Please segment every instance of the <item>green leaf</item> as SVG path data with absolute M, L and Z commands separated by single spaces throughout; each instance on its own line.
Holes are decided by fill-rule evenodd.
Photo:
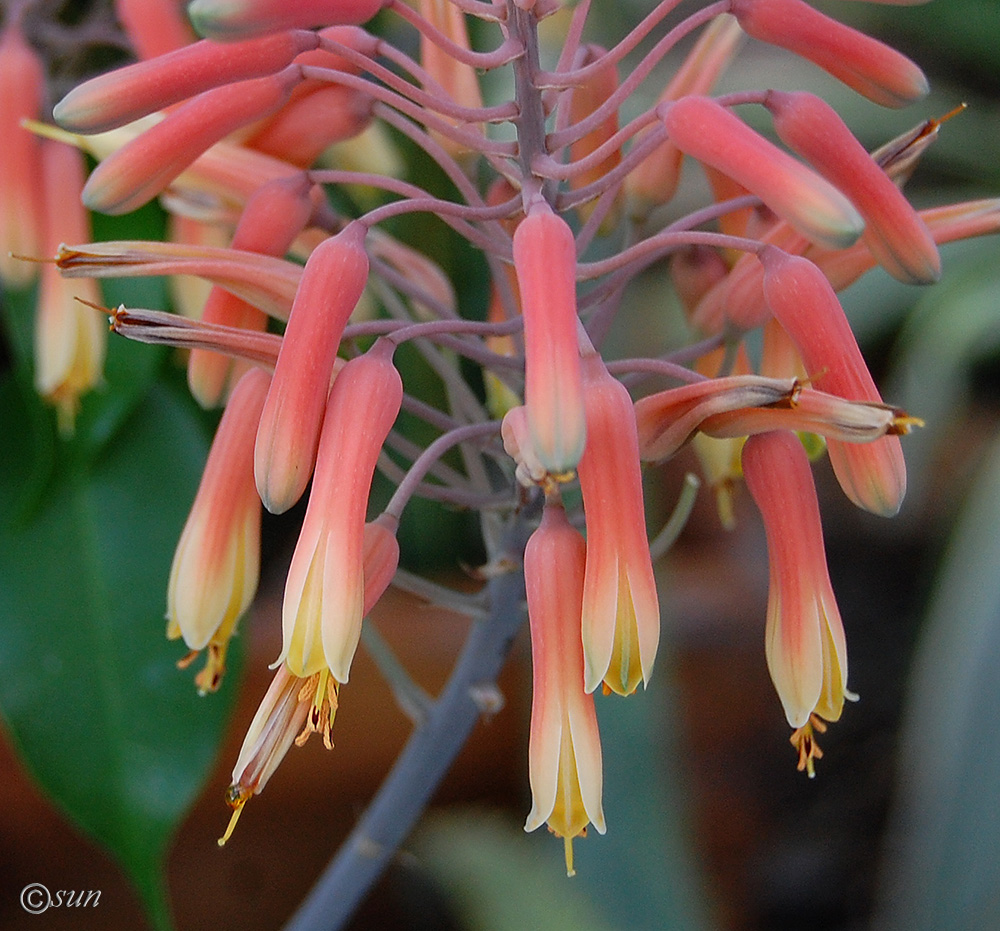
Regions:
M 936 585 L 910 685 L 899 767 L 900 800 L 889 842 L 881 909 L 872 926 L 887 931 L 976 931 L 1000 927 L 1000 839 L 995 816 L 1000 806 L 1000 745 L 992 736 L 1000 710 L 997 670 L 1000 666 L 1000 478 L 1000 442 L 996 441 L 967 499 Z
M 165 384 L 157 384 L 136 405 L 126 423 L 97 450 L 80 456 L 78 446 L 51 438 L 56 460 L 41 494 L 25 494 L 25 485 L 35 469 L 38 443 L 32 440 L 48 412 L 24 384 L 10 377 L 0 385 L 0 421 L 5 435 L 0 457 L 0 707 L 22 760 L 49 796 L 74 821 L 113 853 L 133 879 L 156 927 L 170 927 L 162 867 L 170 837 L 197 794 L 211 766 L 235 692 L 232 673 L 219 694 L 199 699 L 189 675 L 174 668 L 184 646 L 164 640 L 166 579 L 173 550 L 195 491 L 208 441 L 194 404 Z

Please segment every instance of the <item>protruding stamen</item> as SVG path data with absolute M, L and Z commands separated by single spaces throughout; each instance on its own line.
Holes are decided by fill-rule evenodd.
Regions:
M 814 732 L 825 733 L 827 729 L 826 724 L 816 715 L 812 713 L 807 723 L 793 732 L 790 738 L 790 742 L 798 751 L 797 771 L 806 771 L 809 778 L 815 778 L 815 761 L 823 757 L 823 752 L 816 741 Z

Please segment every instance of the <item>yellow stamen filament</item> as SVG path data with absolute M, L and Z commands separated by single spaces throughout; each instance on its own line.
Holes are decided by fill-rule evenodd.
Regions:
M 816 741 L 814 732 L 825 733 L 827 729 L 826 725 L 816 714 L 811 714 L 808 722 L 793 732 L 790 738 L 790 742 L 798 751 L 797 771 L 806 771 L 810 779 L 815 777 L 815 761 L 822 758 L 823 752 Z
M 312 704 L 302 731 L 295 739 L 296 746 L 303 746 L 312 733 L 321 733 L 324 745 L 328 749 L 333 749 L 332 729 L 338 704 L 339 683 L 331 675 L 329 669 L 324 669 L 309 678 L 302 687 L 297 697 L 299 703 L 311 700 Z
M 566 863 L 567 877 L 572 877 L 576 875 L 573 863 L 573 838 L 569 836 L 563 837 L 564 843 L 565 861 Z

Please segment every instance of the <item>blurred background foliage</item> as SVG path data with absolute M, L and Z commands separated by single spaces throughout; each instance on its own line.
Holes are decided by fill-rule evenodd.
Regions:
M 1000 928 L 1000 752 L 990 735 L 1000 707 L 1000 441 L 1000 253 L 995 239 L 945 246 L 943 282 L 922 292 L 873 271 L 842 297 L 890 400 L 929 424 L 906 441 L 911 493 L 899 518 L 889 523 L 853 512 L 820 477 L 832 573 L 849 633 L 853 684 L 863 698 L 831 732 L 816 781 L 796 775 L 761 651 L 766 575 L 753 513 L 743 507 L 738 532 L 723 536 L 710 506 L 701 507 L 663 567 L 666 644 L 652 688 L 628 701 L 599 701 L 606 762 L 607 835 L 577 843 L 577 879 L 561 876 L 561 843 L 519 829 L 526 809 L 527 656 L 523 643 L 504 682 L 509 706 L 481 730 L 408 851 L 400 857 L 355 927 L 484 931 L 654 929 L 900 929 L 960 931 Z M 155 927 L 170 927 L 169 884 L 179 927 L 230 926 L 274 928 L 292 909 L 373 789 L 406 728 L 371 668 L 343 711 L 335 759 L 307 746 L 249 811 L 225 854 L 213 849 L 226 814 L 219 802 L 227 771 L 267 678 L 250 670 L 241 684 L 242 651 L 260 666 L 275 656 L 276 597 L 296 518 L 267 521 L 262 599 L 237 640 L 222 693 L 198 699 L 188 674 L 172 669 L 182 649 L 162 638 L 165 582 L 174 545 L 195 490 L 213 422 L 188 399 L 174 355 L 112 339 L 105 387 L 84 400 L 74 437 L 60 436 L 53 415 L 31 391 L 31 293 L 4 293 L 0 422 L 0 711 L 18 762 L 3 779 L 12 800 L 0 839 L 2 927 L 135 927 L 139 917 L 86 840 L 53 825 L 38 799 L 18 782 L 21 765 L 52 804 L 123 866 Z M 942 0 L 916 7 L 826 1 L 816 5 L 902 49 L 926 69 L 934 92 L 920 106 L 892 114 L 868 104 L 812 67 L 751 43 L 732 81 L 809 88 L 831 100 L 868 147 L 965 101 L 970 107 L 945 125 L 908 190 L 920 206 L 1000 194 L 1000 8 L 994 0 Z M 430 506 L 409 517 L 401 539 L 409 566 L 455 578 L 482 553 L 468 517 Z M 464 628 L 404 606 L 379 617 L 379 626 L 430 689 L 440 680 Z M 18 890 L 31 881 L 109 890 L 94 913 L 32 919 L 17 905 Z M 484 304 L 484 272 L 455 238 L 403 227 L 398 234 L 433 242 L 467 309 Z M 133 280 L 105 284 L 105 301 L 166 309 L 171 298 L 160 280 Z M 164 217 L 152 208 L 116 221 L 98 217 L 95 238 L 154 238 Z M 596 39 L 609 45 L 649 3 L 595 4 Z M 634 299 L 636 313 L 670 284 L 653 273 Z M 441 181 L 432 167 L 410 159 L 411 177 L 432 187 Z M 663 474 L 665 506 L 681 472 Z M 207 781 L 211 790 L 189 814 Z

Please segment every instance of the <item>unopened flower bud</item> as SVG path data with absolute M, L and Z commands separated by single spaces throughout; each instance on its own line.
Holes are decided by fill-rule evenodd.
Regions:
M 788 50 L 816 64 L 852 88 L 875 102 L 888 107 L 901 107 L 924 97 L 929 89 L 925 76 L 911 60 L 881 42 L 826 16 L 802 0 L 733 0 L 731 10 L 744 30 L 752 37 Z
M 836 295 L 825 276 L 813 263 L 802 257 L 789 255 L 771 247 L 765 247 L 759 255 L 764 267 L 764 295 L 775 317 L 798 347 L 807 371 L 815 374 L 816 384 L 824 390 L 850 400 L 881 403 L 881 398 Z M 856 505 L 889 517 L 898 511 L 905 493 L 906 475 L 899 437 L 888 436 L 869 444 L 857 445 L 831 440 L 828 444 L 830 460 L 843 490 Z
M 755 132 L 728 110 L 708 97 L 689 96 L 665 107 L 662 118 L 669 137 L 685 153 L 724 173 L 761 198 L 765 204 L 810 240 L 834 248 L 847 247 L 859 237 L 864 225 L 863 220 L 847 198 L 826 181 Z
M 301 70 L 292 65 L 279 73 L 232 84 L 207 91 L 184 104 L 98 165 L 84 189 L 84 202 L 92 209 L 113 214 L 127 213 L 138 208 L 160 193 L 205 151 L 234 131 L 277 110 L 287 99 L 293 88 L 301 79 Z
M 576 296 L 576 253 L 573 233 L 565 221 L 540 200 L 517 227 L 513 239 L 514 262 L 524 321 L 525 365 L 525 406 L 534 449 L 547 470 L 555 475 L 573 473 L 583 451 L 586 433 L 577 327 L 578 323 Z
M 850 198 L 865 220 L 864 241 L 880 264 L 895 277 L 907 283 L 922 284 L 932 283 L 940 277 L 940 258 L 933 240 L 925 224 L 897 187 L 857 140 L 833 109 L 818 97 L 804 92 L 788 93 L 773 90 L 768 92 L 764 105 L 773 113 L 775 128 L 780 138 Z
M 369 265 L 364 246 L 365 227 L 354 223 L 316 248 L 307 262 L 288 321 L 271 386 L 258 431 L 255 454 L 255 473 L 261 498 L 271 513 L 283 513 L 301 497 L 312 473 L 334 365 L 344 328 L 367 283 Z
M 27 287 L 37 276 L 38 266 L 22 258 L 40 258 L 42 253 L 41 204 L 40 192 L 42 186 L 39 139 L 20 123 L 26 119 L 38 119 L 41 114 L 45 77 L 41 60 L 25 39 L 17 22 L 11 22 L 4 27 L 0 36 L 0 136 L 3 140 L 3 166 L 0 172 L 0 278 L 7 287 Z

